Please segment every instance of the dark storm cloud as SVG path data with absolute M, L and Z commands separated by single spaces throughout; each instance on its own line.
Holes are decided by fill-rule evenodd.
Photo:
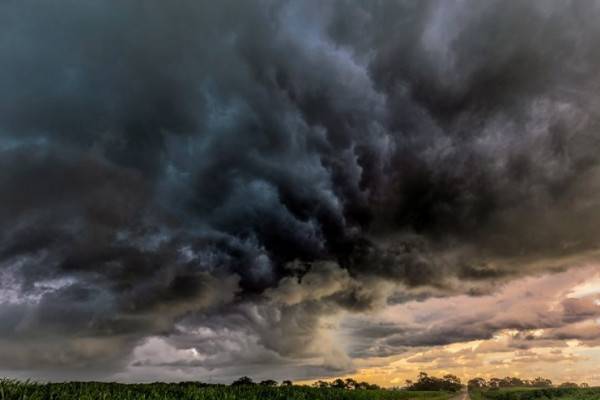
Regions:
M 14 352 L 1 367 L 63 366 L 119 364 L 144 337 L 171 333 L 180 347 L 177 322 L 188 328 L 234 324 L 230 330 L 244 332 L 273 357 L 291 360 L 315 358 L 325 319 L 342 311 L 368 312 L 390 302 L 461 293 L 487 294 L 497 282 L 539 271 L 563 268 L 564 260 L 592 258 L 598 238 L 598 78 L 598 5 L 593 2 L 475 2 L 222 2 L 218 3 L 139 1 L 105 3 L 67 0 L 58 2 L 6 1 L 0 5 L 0 242 L 1 292 L 2 340 L 22 347 L 49 351 Z M 323 360 L 324 367 L 352 368 L 344 352 L 336 349 Z M 451 332 L 442 332 L 447 339 L 460 340 Z

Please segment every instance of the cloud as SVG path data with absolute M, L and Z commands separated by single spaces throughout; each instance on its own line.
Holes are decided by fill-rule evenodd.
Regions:
M 151 338 L 162 338 L 176 353 L 207 345 L 203 338 L 192 339 L 202 328 L 224 333 L 223 343 L 210 342 L 216 357 L 191 361 L 209 367 L 226 365 L 222 354 L 237 354 L 248 362 L 306 368 L 313 372 L 353 370 L 352 355 L 401 353 L 406 348 L 485 338 L 502 329 L 556 329 L 597 316 L 591 300 L 566 299 L 547 315 L 492 316 L 490 309 L 429 323 L 354 328 L 364 334 L 363 343 L 337 343 L 332 333 L 345 315 L 367 315 L 420 300 L 488 295 L 500 285 L 535 274 L 561 271 L 597 260 L 599 168 L 597 72 L 598 6 L 592 2 L 517 3 L 508 9 L 502 2 L 336 3 L 238 2 L 166 4 L 160 1 L 95 3 L 66 0 L 51 4 L 8 1 L 0 6 L 0 269 L 4 283 L 0 287 L 0 344 L 35 350 L 10 353 L 0 368 L 78 369 L 82 364 L 117 372 Z M 190 363 L 170 359 L 157 362 L 135 361 L 138 365 Z M 531 310 L 545 311 L 546 297 Z M 239 350 L 226 346 L 228 334 Z
M 570 271 L 548 276 L 529 278 L 509 283 L 496 293 L 477 297 L 460 296 L 399 304 L 389 307 L 377 316 L 354 316 L 347 319 L 341 324 L 347 335 L 353 338 L 352 356 L 361 358 L 380 357 L 419 351 L 424 348 L 471 342 L 476 343 L 468 350 L 478 354 L 512 352 L 520 350 L 567 347 L 569 341 L 578 340 L 580 345 L 596 346 L 598 337 L 598 320 L 600 313 L 597 296 L 593 294 L 579 298 L 570 297 L 573 289 L 598 273 L 597 267 L 590 266 L 576 271 Z

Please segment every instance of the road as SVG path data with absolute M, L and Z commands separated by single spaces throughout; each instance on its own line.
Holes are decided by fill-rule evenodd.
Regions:
M 470 400 L 470 399 L 467 389 L 463 390 L 456 396 L 451 399 L 452 400 Z

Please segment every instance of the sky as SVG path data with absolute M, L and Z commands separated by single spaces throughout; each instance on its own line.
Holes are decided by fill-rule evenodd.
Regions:
M 7 0 L 0 2 L 0 376 L 46 380 L 182 381 L 229 382 L 243 375 L 301 382 L 350 376 L 386 386 L 401 385 L 420 371 L 469 377 L 515 376 L 600 384 L 600 50 L 600 2 L 556 0 L 330 1 L 59 0 L 55 1 Z

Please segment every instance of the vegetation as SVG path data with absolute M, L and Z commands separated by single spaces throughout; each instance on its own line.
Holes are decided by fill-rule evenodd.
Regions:
M 360 384 L 349 387 L 346 381 L 339 380 L 344 383 L 344 388 L 337 387 L 338 380 L 331 382 L 327 387 L 314 387 L 293 385 L 288 381 L 279 385 L 268 380 L 257 384 L 248 378 L 241 378 L 230 386 L 222 385 L 211 385 L 193 382 L 176 383 L 128 384 L 88 382 L 54 383 L 43 384 L 0 379 L 0 400 L 98 400 L 122 399 L 127 400 L 281 400 L 440 400 L 447 400 L 452 395 L 447 392 L 437 392 L 396 390 L 387 390 L 378 388 L 362 389 Z
M 442 378 L 430 376 L 427 373 L 421 372 L 418 377 L 417 381 L 413 382 L 409 380 L 406 381 L 407 390 L 416 391 L 437 391 L 458 392 L 463 386 L 459 378 L 453 375 L 446 375 Z
M 323 388 L 351 389 L 360 390 L 382 390 L 379 386 L 374 384 L 370 384 L 366 382 L 358 382 L 353 379 L 349 378 L 345 380 L 337 379 L 331 382 L 322 381 L 320 380 L 314 383 L 312 387 Z
M 539 388 L 526 387 L 522 388 L 510 388 L 475 390 L 469 391 L 471 400 L 534 400 L 538 399 L 543 400 L 547 399 L 574 400 L 596 400 L 600 399 L 600 388 L 581 388 L 567 387 Z
M 468 381 L 467 385 L 469 389 L 498 388 L 525 387 L 544 388 L 553 386 L 552 381 L 546 378 L 538 377 L 532 380 L 525 380 L 515 377 L 496 378 L 492 378 L 487 381 L 485 379 L 477 377 Z M 578 387 L 577 383 L 572 385 Z
M 312 386 L 304 385 L 294 385 L 289 379 L 280 383 L 270 379 L 257 382 L 248 377 L 241 377 L 229 385 L 206 384 L 197 382 L 136 384 L 101 383 L 97 382 L 45 383 L 21 382 L 13 380 L 0 380 L 0 400 L 109 400 L 113 399 L 134 400 L 308 400 L 450 400 L 463 386 L 459 378 L 453 375 L 449 375 L 439 378 L 421 372 L 416 381 L 407 381 L 407 386 L 402 389 L 383 389 L 376 385 L 349 379 L 337 379 L 330 381 L 317 381 Z M 600 400 L 600 388 L 591 388 L 586 384 L 567 382 L 554 386 L 550 380 L 542 378 L 528 380 L 512 377 L 488 379 L 475 378 L 468 381 L 468 387 L 471 400 L 545 400 L 549 399 L 566 400 Z
M 572 382 L 566 382 L 554 387 L 549 379 L 539 378 L 531 380 L 523 380 L 513 377 L 507 377 L 505 378 L 494 378 L 487 380 L 480 378 L 476 378 L 469 380 L 468 387 L 471 400 L 524 400 L 547 399 L 576 400 L 596 400 L 600 399 L 600 388 L 591 388 L 585 383 L 579 384 Z

